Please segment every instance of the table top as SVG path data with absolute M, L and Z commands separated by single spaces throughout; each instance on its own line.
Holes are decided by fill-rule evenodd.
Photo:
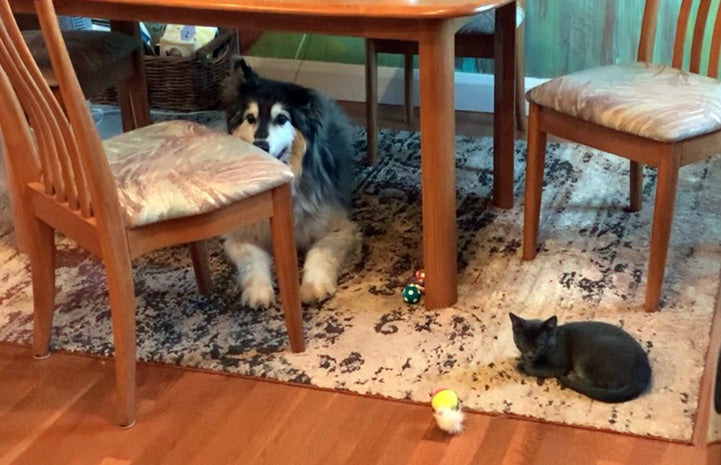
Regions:
M 397 0 L 389 1 L 367 0 L 322 0 L 311 2 L 300 0 L 96 0 L 111 4 L 139 5 L 144 4 L 161 4 L 167 7 L 176 7 L 256 12 L 324 16 L 395 17 L 453 17 L 466 16 L 507 3 L 512 0 Z
M 54 2 L 59 11 L 72 9 L 72 3 L 93 4 L 99 6 L 103 5 L 111 9 L 121 5 L 132 7 L 145 7 L 152 6 L 170 9 L 174 8 L 221 11 L 292 15 L 328 16 L 394 18 L 447 18 L 467 16 L 509 3 L 514 0 L 394 0 L 381 2 L 377 0 L 321 0 L 314 2 L 299 0 L 58 0 Z M 13 5 L 22 5 L 25 10 L 32 0 L 10 0 Z
M 463 19 L 483 11 L 500 7 L 514 2 L 514 0 L 393 0 L 389 1 L 367 0 L 320 0 L 313 2 L 301 0 L 53 0 L 58 15 L 85 16 L 129 21 L 142 20 L 152 20 L 170 23 L 252 28 L 262 30 L 277 30 L 411 40 L 417 40 L 429 24 L 447 21 L 457 21 L 456 26 L 461 27 Z M 10 0 L 11 6 L 15 12 L 33 13 L 34 8 L 33 0 Z

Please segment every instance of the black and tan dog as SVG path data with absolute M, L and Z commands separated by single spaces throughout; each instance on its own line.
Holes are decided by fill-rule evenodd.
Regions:
M 293 186 L 295 233 L 298 249 L 306 251 L 302 275 L 301 296 L 305 303 L 321 301 L 335 293 L 339 269 L 351 250 L 359 243 L 360 236 L 358 228 L 349 218 L 352 197 L 354 152 L 351 126 L 346 116 L 334 102 L 315 91 L 295 84 L 262 78 L 241 57 L 234 57 L 231 74 L 224 83 L 224 104 L 230 133 L 261 148 L 290 166 L 296 177 Z M 239 229 L 225 236 L 224 244 L 227 253 L 237 266 L 244 304 L 253 307 L 271 306 L 275 299 L 271 270 L 270 237 L 268 224 Z

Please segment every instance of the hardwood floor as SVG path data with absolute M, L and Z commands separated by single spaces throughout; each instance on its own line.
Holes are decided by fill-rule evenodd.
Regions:
M 111 360 L 55 352 L 48 360 L 34 361 L 29 348 L 0 343 L 0 465 L 97 465 L 312 464 L 465 465 L 557 464 L 602 465 L 721 465 L 721 444 L 708 446 L 701 431 L 694 437 L 695 445 L 686 445 L 496 416 L 469 413 L 464 433 L 451 437 L 436 429 L 429 406 L 380 399 L 142 363 L 138 367 L 138 421 L 134 428 L 123 430 L 114 425 L 114 380 Z M 713 327 L 713 347 L 708 360 L 715 360 L 721 338 L 718 308 Z M 709 411 L 710 372 L 703 381 L 704 396 L 700 411 Z M 699 418 L 699 427 L 702 431 L 707 421 Z M 489 129 L 470 126 L 469 132 Z
M 371 398 L 262 381 L 139 363 L 138 423 L 127 431 L 114 426 L 112 363 L 102 359 L 58 353 L 43 361 L 33 360 L 29 349 L 0 343 L 0 463 L 10 465 L 45 464 L 63 465 L 188 464 L 363 464 L 408 465 L 412 464 L 487 465 L 505 464 L 664 465 L 721 464 L 720 446 L 684 445 L 480 414 L 468 414 L 465 432 L 453 437 L 436 430 L 429 406 Z

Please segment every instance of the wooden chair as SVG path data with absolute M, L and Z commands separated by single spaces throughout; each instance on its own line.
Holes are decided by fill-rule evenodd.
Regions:
M 120 90 L 119 97 L 123 130 L 127 131 L 151 124 L 147 86 L 145 77 L 143 52 L 137 23 L 120 22 L 114 21 L 110 23 L 114 31 L 84 30 L 63 30 L 62 35 L 77 77 L 84 95 L 88 99 L 111 87 L 118 86 Z M 59 87 L 55 78 L 47 48 L 36 17 L 32 15 L 16 15 L 24 38 L 43 74 L 57 98 L 61 100 Z
M 418 42 L 384 39 L 366 39 L 366 61 L 365 70 L 366 92 L 367 161 L 368 164 L 375 164 L 378 155 L 377 138 L 378 130 L 378 100 L 377 77 L 378 72 L 377 57 L 378 53 L 403 54 L 404 58 L 404 114 L 406 123 L 412 123 L 414 118 L 413 93 L 413 56 L 418 54 Z M 494 58 L 495 22 L 495 10 L 490 10 L 476 15 L 455 34 L 455 56 L 473 58 Z M 516 92 L 515 106 L 517 126 L 521 130 L 526 128 L 526 114 L 524 94 L 524 0 L 518 0 L 516 18 Z
M 33 354 L 39 358 L 48 356 L 54 307 L 54 279 L 55 231 L 62 233 L 101 258 L 107 274 L 115 351 L 118 423 L 125 427 L 134 424 L 136 341 L 132 260 L 153 250 L 177 244 L 192 243 L 194 268 L 202 292 L 210 288 L 209 269 L 202 245 L 203 240 L 229 231 L 244 223 L 270 221 L 280 292 L 292 351 L 304 351 L 291 195 L 292 172 L 289 167 L 249 144 L 196 123 L 177 121 L 158 123 L 102 141 L 98 135 L 62 39 L 51 0 L 35 1 L 54 71 L 65 103 L 65 113 L 53 96 L 12 17 L 8 0 L 0 0 L 0 127 L 3 137 L 5 162 L 19 206 L 15 211 L 27 240 L 32 274 L 34 306 Z
M 66 30 L 61 32 L 85 98 L 88 99 L 108 88 L 115 86 L 119 87 L 118 98 L 123 131 L 128 131 L 145 126 L 151 123 L 148 92 L 146 83 L 143 56 L 137 23 L 113 22 L 114 31 L 78 30 Z M 33 56 L 56 99 L 63 105 L 61 93 L 53 71 L 45 41 L 35 15 L 19 14 L 14 16 Z M 17 237 L 17 247 L 22 251 L 27 250 L 22 237 Z
M 673 45 L 673 57 L 671 66 L 652 63 L 660 0 L 646 0 L 636 62 L 619 64 L 581 71 L 551 80 L 529 91 L 527 97 L 530 103 L 523 242 L 523 258 L 528 261 L 536 256 L 547 135 L 552 134 L 630 159 L 630 209 L 635 211 L 641 208 L 642 165 L 650 165 L 658 170 L 650 248 L 645 305 L 646 311 L 655 311 L 659 307 L 672 223 L 679 168 L 719 152 L 721 145 L 721 82 L 717 80 L 721 35 L 721 19 L 712 24 L 707 25 L 712 0 L 683 0 L 680 7 Z M 707 76 L 701 75 L 705 37 L 710 39 Z M 685 52 L 690 52 L 688 70 L 682 70 Z M 696 19 L 692 20 L 692 7 L 695 2 L 698 8 Z M 691 39 L 688 45 L 686 39 L 689 31 Z

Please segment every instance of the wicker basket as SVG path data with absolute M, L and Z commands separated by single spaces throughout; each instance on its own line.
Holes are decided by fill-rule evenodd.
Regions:
M 231 55 L 236 52 L 237 43 L 235 30 L 221 30 L 219 34 L 210 42 L 196 51 L 191 57 L 161 56 L 146 55 L 144 59 L 150 108 L 172 111 L 187 112 L 216 109 L 221 99 L 221 82 L 229 73 Z M 92 102 L 102 104 L 117 104 L 117 88 L 111 88 L 91 98 Z

